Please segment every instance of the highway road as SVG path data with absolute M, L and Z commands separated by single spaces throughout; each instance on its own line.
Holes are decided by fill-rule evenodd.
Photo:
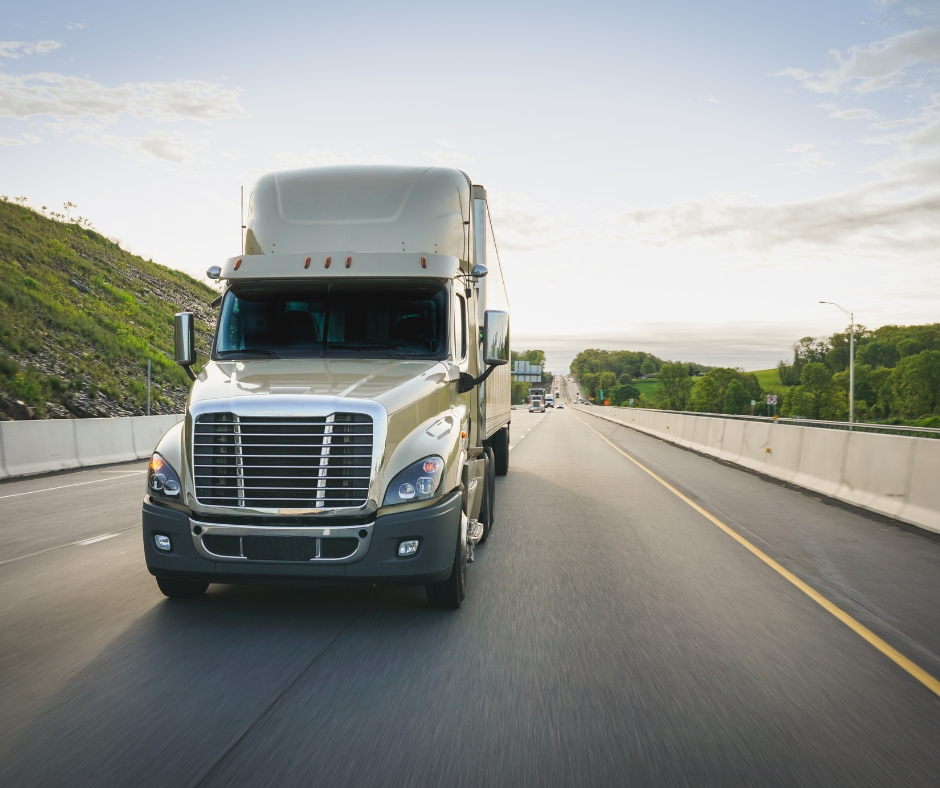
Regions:
M 144 567 L 138 522 L 144 479 L 142 463 L 0 483 L 0 786 L 279 786 L 718 785 L 935 786 L 940 780 L 940 696 L 717 525 L 726 526 L 930 676 L 940 677 L 940 543 L 931 537 L 823 500 L 568 408 L 540 414 L 513 411 L 511 473 L 498 481 L 497 525 L 470 568 L 469 596 L 459 612 L 429 609 L 422 589 L 334 585 L 295 589 L 212 585 L 204 599 L 165 600 Z

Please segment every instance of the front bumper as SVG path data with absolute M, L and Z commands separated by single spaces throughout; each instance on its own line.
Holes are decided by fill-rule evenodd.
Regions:
M 423 509 L 380 516 L 373 523 L 339 528 L 331 527 L 332 535 L 364 533 L 358 549 L 348 558 L 335 561 L 277 561 L 238 559 L 220 556 L 213 557 L 205 548 L 202 539 L 204 524 L 183 512 L 156 505 L 145 499 L 142 514 L 144 551 L 148 570 L 155 576 L 189 578 L 218 583 L 261 582 L 268 580 L 341 580 L 425 584 L 446 579 L 450 575 L 461 522 L 461 492 L 455 491 L 436 504 Z M 322 529 L 299 529 L 239 526 L 237 517 L 233 517 L 231 525 L 208 527 L 218 533 L 281 536 L 296 534 L 319 536 Z M 398 544 L 405 539 L 420 539 L 418 554 L 407 558 L 398 558 Z M 156 548 L 154 538 L 157 534 L 171 537 L 172 550 L 164 553 Z

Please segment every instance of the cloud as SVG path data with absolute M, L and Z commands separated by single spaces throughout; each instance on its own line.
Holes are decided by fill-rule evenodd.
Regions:
M 11 147 L 15 146 L 19 146 L 27 144 L 27 140 L 23 139 L 0 137 L 0 145 Z
M 766 253 L 788 245 L 812 247 L 819 251 L 854 249 L 897 252 L 934 251 L 940 244 L 940 225 L 936 220 L 940 207 L 940 191 L 935 189 L 914 197 L 898 198 L 893 193 L 938 175 L 935 171 L 912 178 L 901 169 L 892 182 L 876 182 L 845 192 L 804 201 L 776 204 L 748 204 L 746 195 L 714 195 L 705 199 L 673 204 L 659 209 L 633 209 L 620 214 L 619 221 L 647 245 L 658 246 L 695 241 L 708 241 L 734 252 Z
M 531 252 L 547 249 L 569 241 L 588 240 L 594 236 L 594 230 L 572 223 L 557 227 L 559 223 L 547 205 L 532 202 L 527 196 L 515 194 L 511 195 L 495 189 L 490 189 L 488 195 L 497 243 L 501 251 Z
M 129 83 L 116 87 L 106 87 L 92 80 L 55 73 L 36 73 L 21 75 L 0 74 L 0 116 L 21 119 L 42 115 L 64 118 L 93 117 L 104 123 L 114 123 L 123 114 L 159 122 L 168 122 L 184 120 L 207 121 L 230 118 L 250 117 L 239 102 L 238 92 L 216 84 L 195 80 L 182 80 L 172 83 Z
M 159 160 L 174 163 L 183 163 L 196 160 L 198 151 L 204 148 L 203 144 L 175 131 L 154 130 L 144 137 L 134 136 L 126 137 L 106 132 L 108 126 L 78 121 L 70 121 L 56 124 L 47 124 L 46 128 L 57 136 L 65 136 L 69 141 L 86 143 L 101 147 L 111 147 L 122 151 L 136 158 L 147 160 Z
M 793 168 L 797 172 L 812 172 L 820 167 L 829 166 L 834 166 L 835 162 L 828 160 L 824 157 L 823 153 L 815 149 L 815 144 L 811 143 L 800 143 L 790 147 L 785 152 L 799 155 L 798 161 L 780 163 L 778 166 L 789 167 Z
M 851 109 L 833 112 L 828 116 L 831 118 L 848 120 L 867 119 L 875 117 L 874 113 L 870 110 L 866 108 L 853 108 Z
M 329 148 L 320 149 L 312 148 L 304 152 L 281 152 L 273 154 L 276 159 L 283 162 L 290 167 L 305 167 L 350 164 L 397 164 L 398 160 L 382 155 L 373 155 L 365 158 L 358 153 L 346 151 L 334 152 Z
M 852 83 L 857 92 L 866 93 L 886 88 L 898 83 L 905 77 L 904 69 L 924 63 L 932 63 L 940 60 L 940 28 L 923 28 L 918 30 L 903 33 L 863 46 L 856 45 L 849 48 L 845 58 L 839 50 L 830 50 L 837 63 L 836 69 L 828 69 L 815 73 L 796 68 L 783 69 L 772 76 L 790 76 L 800 81 L 805 88 L 821 93 L 836 93 L 845 85 Z
M 455 143 L 449 140 L 445 139 L 436 139 L 434 142 L 442 147 L 450 149 L 454 149 L 457 147 Z
M 904 9 L 906 15 L 911 16 L 918 17 L 922 17 L 926 15 L 926 13 L 924 10 L 914 7 L 909 6 Z
M 86 23 L 70 23 L 66 25 L 68 30 L 79 29 L 86 29 L 89 25 Z
M 15 59 L 34 54 L 45 54 L 62 46 L 62 44 L 54 40 L 42 40 L 31 43 L 19 41 L 0 41 L 0 57 Z
M 698 101 L 702 101 L 707 103 L 720 104 L 721 100 L 714 96 L 715 95 L 709 93 L 705 96 L 699 97 Z
M 422 151 L 423 155 L 429 158 L 436 164 L 442 166 L 452 166 L 456 164 L 467 163 L 474 163 L 474 159 L 456 150 L 438 150 L 434 151 Z

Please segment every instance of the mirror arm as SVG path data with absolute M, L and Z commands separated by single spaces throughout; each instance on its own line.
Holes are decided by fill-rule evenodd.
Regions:
M 191 381 L 196 381 L 197 377 L 189 365 L 181 365 L 184 370 L 185 370 Z
M 482 375 L 476 378 L 468 373 L 461 373 L 458 383 L 458 393 L 465 393 L 470 391 L 478 385 L 484 382 L 497 366 L 501 366 L 501 364 L 490 364 Z

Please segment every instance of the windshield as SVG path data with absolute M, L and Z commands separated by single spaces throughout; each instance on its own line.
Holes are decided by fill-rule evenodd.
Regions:
M 253 358 L 387 357 L 416 358 L 438 358 L 444 354 L 446 334 L 445 310 L 446 296 L 444 286 L 434 282 L 398 282 L 361 280 L 353 282 L 311 282 L 307 281 L 245 282 L 233 286 L 224 297 L 213 356 L 218 359 Z

